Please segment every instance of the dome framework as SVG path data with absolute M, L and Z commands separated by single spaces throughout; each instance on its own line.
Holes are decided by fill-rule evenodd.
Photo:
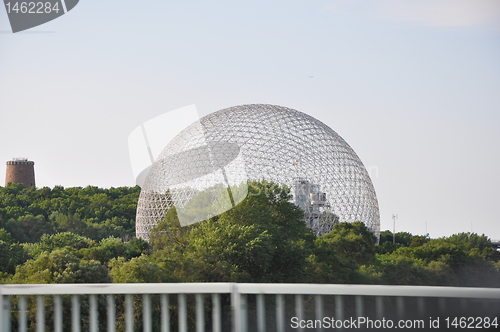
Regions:
M 375 191 L 366 169 L 352 148 L 333 130 L 318 120 L 306 114 L 281 106 L 256 104 L 231 107 L 208 115 L 186 128 L 165 147 L 152 166 L 142 188 L 138 204 L 136 222 L 136 236 L 147 240 L 151 229 L 163 219 L 167 210 L 175 206 L 182 225 L 194 223 L 226 211 L 246 197 L 247 192 L 241 184 L 251 180 L 265 180 L 290 187 L 296 204 L 304 210 L 306 223 L 318 235 L 328 233 L 336 222 L 347 222 L 362 221 L 378 238 L 380 230 L 379 210 Z M 192 212 L 195 205 L 199 211 Z

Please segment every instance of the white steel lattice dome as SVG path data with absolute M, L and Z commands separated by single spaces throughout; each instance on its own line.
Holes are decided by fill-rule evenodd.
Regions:
M 208 115 L 186 128 L 166 146 L 153 165 L 142 188 L 138 204 L 136 222 L 136 233 L 138 237 L 148 239 L 150 230 L 162 220 L 170 207 L 176 206 L 178 214 L 182 214 L 182 209 L 198 192 L 212 188 L 233 188 L 249 180 L 265 180 L 289 186 L 294 196 L 295 203 L 305 210 L 305 222 L 319 235 L 330 231 L 335 222 L 348 222 L 361 221 L 378 236 L 380 229 L 379 209 L 375 191 L 367 171 L 353 149 L 333 130 L 315 118 L 295 110 L 280 106 L 256 104 L 231 107 Z M 203 220 L 227 210 L 245 198 L 247 192 L 233 190 L 226 202 L 219 202 L 206 215 L 193 217 L 189 220 L 179 217 L 184 225 Z M 219 192 L 212 197 L 221 197 Z

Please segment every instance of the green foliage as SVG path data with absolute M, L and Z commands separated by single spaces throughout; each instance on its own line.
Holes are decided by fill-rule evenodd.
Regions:
M 397 233 L 395 245 L 390 231 L 381 232 L 380 245 L 375 245 L 377 239 L 361 222 L 337 224 L 329 234 L 315 238 L 302 220 L 302 212 L 290 202 L 289 188 L 263 181 L 249 183 L 249 196 L 234 208 L 218 216 L 189 227 L 181 227 L 175 209 L 170 209 L 165 218 L 151 233 L 152 259 L 184 281 L 290 282 L 345 283 L 367 283 L 433 285 L 500 286 L 500 278 L 497 254 L 486 237 L 472 234 L 459 234 L 446 238 L 433 240 L 405 232 Z
M 310 254 L 314 237 L 303 221 L 303 212 L 290 202 L 290 192 L 288 188 L 264 181 L 249 183 L 249 195 L 232 209 L 214 218 L 189 227 L 180 227 L 175 209 L 170 209 L 165 218 L 151 233 L 151 244 L 154 250 L 154 258 L 168 265 L 173 265 L 177 276 L 186 281 L 229 281 L 252 282 L 294 282 L 305 281 L 306 275 L 307 258 Z M 235 193 L 242 188 L 234 188 Z
M 404 246 L 400 243 L 394 243 L 386 241 L 387 242 L 385 242 L 381 244 L 376 247 L 376 250 L 378 254 L 388 254 L 393 252 L 399 248 L 403 247 Z
M 10 233 L 5 230 L 6 229 L 0 228 L 0 240 L 10 244 L 12 244 L 14 241 Z
M 188 240 L 187 236 L 193 226 L 181 227 L 177 214 L 176 208 L 172 207 L 167 212 L 164 219 L 155 227 L 150 231 L 150 244 L 153 249 L 153 251 L 162 250 L 169 252 L 183 251 L 188 244 Z
M 0 268 L 0 272 L 15 274 L 11 278 L 7 275 L 2 275 L 3 283 L 7 282 L 26 283 L 33 282 L 37 283 L 62 282 L 94 282 L 92 275 L 96 276 L 95 282 L 106 282 L 111 280 L 106 267 L 113 258 L 124 257 L 128 259 L 140 256 L 148 251 L 147 243 L 140 239 L 134 239 L 128 242 L 124 242 L 118 238 L 109 237 L 98 242 L 70 232 L 48 235 L 43 235 L 40 242 L 32 244 L 8 244 L 0 239 L 0 258 L 7 262 Z M 58 278 L 53 275 L 60 275 Z
M 0 240 L 0 262 L 3 262 L 0 266 L 0 272 L 11 274 L 15 273 L 16 266 L 22 264 L 30 258 L 30 256 L 22 246 L 18 244 Z
M 44 252 L 49 252 L 53 251 L 57 249 L 61 249 L 65 248 L 71 251 L 75 251 L 83 248 L 87 248 L 93 245 L 93 241 L 88 238 L 69 232 L 63 232 L 65 233 L 51 234 L 52 235 L 47 234 L 43 235 L 38 243 L 31 245 L 26 247 L 31 255 L 35 257 Z
M 198 265 L 199 269 L 196 279 L 203 281 L 228 281 L 255 282 L 259 280 L 264 280 L 269 276 L 273 255 L 273 244 L 272 237 L 268 232 L 259 230 L 255 225 L 241 225 L 229 223 L 225 221 L 215 222 L 206 222 L 194 229 L 190 236 L 190 242 L 184 253 L 184 257 Z
M 81 260 L 68 249 L 58 249 L 51 252 L 43 252 L 35 259 L 27 261 L 24 265 L 18 266 L 14 275 L 11 280 L 12 283 L 42 284 L 51 283 L 104 283 L 112 281 L 108 274 L 107 268 L 97 261 L 91 260 Z
M 496 251 L 487 236 L 470 233 L 456 234 L 446 238 L 433 239 L 404 232 L 396 233 L 394 242 L 391 231 L 381 231 L 380 244 L 375 246 L 375 236 L 360 222 L 336 224 L 329 234 L 317 237 L 305 225 L 302 211 L 292 203 L 289 187 L 264 181 L 248 182 L 248 196 L 230 210 L 197 224 L 181 227 L 175 207 L 169 210 L 163 221 L 151 231 L 150 243 L 134 237 L 135 212 L 139 191 L 138 187 L 105 189 L 89 186 L 85 188 L 25 188 L 21 185 L 12 184 L 0 188 L 0 276 L 0 282 L 31 283 L 113 282 L 192 282 L 197 281 L 355 283 L 500 287 L 500 252 Z M 222 199 L 226 189 L 214 188 L 206 192 L 201 192 L 182 210 L 186 215 L 198 216 L 208 204 L 223 205 L 229 203 Z M 246 191 L 246 187 L 231 187 L 231 192 L 237 196 Z
M 465 247 L 469 249 L 476 248 L 481 251 L 492 246 L 490 239 L 483 234 L 481 236 L 475 233 L 466 232 L 468 233 L 463 233 L 455 234 L 446 239 L 442 239 L 450 243 L 461 244 Z
M 142 254 L 146 253 L 148 249 L 147 243 L 140 239 L 135 238 L 128 242 L 123 242 L 120 238 L 110 237 L 100 241 L 99 243 L 89 248 L 84 248 L 79 252 L 84 259 L 91 260 L 95 260 L 99 261 L 103 264 L 107 264 L 107 262 L 114 258 L 123 257 L 127 259 L 140 256 Z
M 5 228 L 12 236 L 17 242 L 29 242 L 31 243 L 38 242 L 43 234 L 50 234 L 54 233 L 54 229 L 51 224 L 47 222 L 44 216 L 40 215 L 36 216 L 30 215 L 24 215 L 26 216 L 21 216 L 17 219 L 9 219 L 5 225 Z
M 358 270 L 358 266 L 368 265 L 374 262 L 375 258 L 375 249 L 376 237 L 366 227 L 362 222 L 355 222 L 353 223 L 340 223 L 334 226 L 331 232 L 315 239 L 314 244 L 314 255 L 309 258 L 311 262 L 312 279 L 316 282 L 325 283 L 356 283 L 363 282 L 364 279 Z
M 415 247 L 422 246 L 429 241 L 427 237 L 421 236 L 415 236 L 407 232 L 399 232 L 394 234 L 388 230 L 380 232 L 380 237 L 379 244 L 376 249 L 378 254 L 382 254 L 391 253 L 399 248 L 404 247 Z
M 469 233 L 460 233 L 449 237 L 430 240 L 422 237 L 414 236 L 408 247 L 401 247 L 393 251 L 377 255 L 377 261 L 370 271 L 371 275 L 377 275 L 380 283 L 391 284 L 434 285 L 500 287 L 500 273 L 493 261 L 497 256 L 497 252 L 493 250 L 492 244 L 487 237 Z
M 413 248 L 423 246 L 428 242 L 428 239 L 426 237 L 422 236 L 413 236 L 412 240 L 409 246 L 411 248 Z
M 410 233 L 406 232 L 399 232 L 394 234 L 395 235 L 394 237 L 395 243 L 398 243 L 405 247 L 409 246 L 412 241 L 414 236 Z M 380 237 L 379 244 L 382 244 L 386 242 L 393 242 L 393 234 L 390 230 L 380 231 Z
M 395 253 L 385 255 L 381 255 L 378 262 L 382 277 L 382 282 L 388 284 L 411 285 L 422 285 L 426 284 L 428 280 L 428 276 L 426 272 L 424 261 L 417 259 L 413 259 L 404 255 L 399 255 Z
M 110 265 L 111 268 L 110 273 L 114 283 L 150 283 L 173 282 L 179 281 L 178 279 L 155 262 L 151 262 L 147 256 L 143 255 L 132 259 L 130 261 L 126 261 L 124 257 L 115 258 L 111 260 Z
M 81 220 L 77 213 L 69 216 L 62 213 L 58 211 L 55 211 L 50 214 L 49 219 L 57 230 L 61 232 L 72 232 L 78 234 L 84 234 L 88 232 L 88 227 L 86 223 Z
M 47 187 L 39 189 L 33 188 L 25 188 L 21 185 L 12 183 L 5 187 L 0 187 L 0 226 L 6 229 L 16 242 L 38 242 L 43 234 L 53 234 L 59 232 L 72 232 L 96 240 L 112 236 L 124 238 L 132 238 L 135 232 L 135 214 L 140 188 L 136 186 L 131 188 L 126 187 L 103 189 L 91 186 L 86 187 L 64 188 L 58 185 L 52 189 Z
M 319 236 L 317 242 L 327 241 L 340 259 L 345 260 L 352 260 L 353 263 L 359 265 L 366 265 L 372 263 L 374 260 L 376 238 L 372 232 L 370 232 L 364 224 L 360 222 L 355 222 L 351 223 L 340 223 L 334 226 L 333 231 L 320 237 Z
M 311 254 L 314 238 L 311 230 L 305 226 L 303 219 L 303 211 L 290 202 L 291 198 L 290 190 L 288 187 L 265 181 L 255 181 L 248 184 L 248 196 L 238 205 L 220 216 L 218 222 L 220 226 L 224 227 L 237 224 L 242 234 L 252 234 L 253 239 L 243 252 L 245 256 L 235 260 L 232 264 L 238 266 L 240 270 L 249 274 L 249 280 L 257 282 L 255 278 L 260 278 L 261 282 L 300 282 L 306 280 L 307 257 Z M 252 256 L 259 257 L 257 265 L 242 264 L 252 261 Z M 230 237 L 235 228 L 227 227 L 226 234 Z M 241 226 L 252 227 L 247 230 Z

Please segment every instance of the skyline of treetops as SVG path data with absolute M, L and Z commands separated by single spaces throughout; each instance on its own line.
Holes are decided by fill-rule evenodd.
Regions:
M 496 251 L 487 236 L 473 233 L 462 233 L 436 239 L 404 232 L 396 232 L 394 244 L 392 231 L 381 231 L 379 245 L 375 237 L 362 222 L 338 223 L 330 233 L 317 237 L 305 225 L 302 211 L 292 203 L 290 188 L 263 181 L 253 183 L 249 188 L 256 191 L 233 209 L 200 223 L 184 227 L 180 226 L 175 209 L 169 209 L 164 220 L 153 229 L 149 243 L 135 237 L 135 210 L 140 191 L 139 187 L 100 188 L 91 186 L 67 188 L 61 186 L 38 188 L 25 188 L 21 185 L 11 184 L 0 188 L 0 256 L 5 263 L 0 268 L 0 283 L 69 283 L 92 282 L 214 282 L 219 281 L 392 284 L 488 287 L 500 287 L 500 252 Z

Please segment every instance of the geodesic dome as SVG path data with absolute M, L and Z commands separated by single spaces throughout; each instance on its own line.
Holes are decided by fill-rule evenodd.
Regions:
M 290 187 L 296 204 L 304 210 L 306 223 L 319 235 L 329 232 L 335 222 L 348 222 L 361 221 L 379 237 L 380 221 L 377 198 L 370 178 L 363 164 L 351 147 L 333 130 L 318 120 L 308 115 L 286 107 L 256 104 L 231 107 L 208 115 L 186 128 L 167 145 L 152 166 L 142 188 L 138 204 L 136 220 L 136 236 L 148 240 L 150 230 L 163 219 L 168 209 L 175 206 L 182 224 L 186 225 L 203 220 L 226 211 L 246 197 L 247 192 L 241 189 L 248 180 L 265 180 Z M 198 212 L 191 211 L 193 206 L 200 207 Z M 200 192 L 205 194 L 200 199 Z

